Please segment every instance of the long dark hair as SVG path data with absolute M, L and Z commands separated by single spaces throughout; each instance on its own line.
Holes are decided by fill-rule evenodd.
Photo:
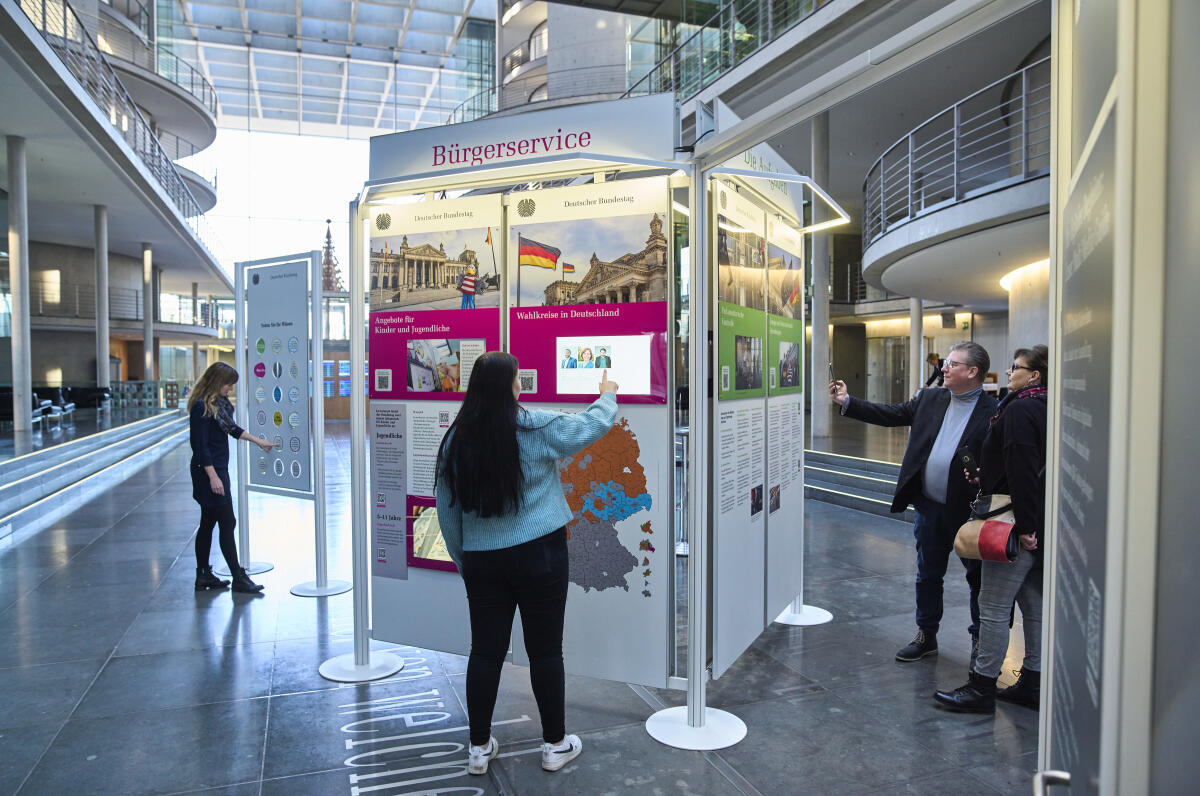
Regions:
M 475 362 L 470 373 L 467 391 L 460 411 L 439 448 L 437 471 L 450 490 L 451 502 L 460 504 L 463 510 L 485 517 L 514 513 L 520 509 L 523 481 L 517 437 L 518 414 L 521 410 L 512 388 L 518 369 L 517 359 L 506 352 L 493 351 L 482 354 Z

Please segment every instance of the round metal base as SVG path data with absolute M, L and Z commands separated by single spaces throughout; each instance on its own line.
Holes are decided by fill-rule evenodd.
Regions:
M 688 709 L 685 705 L 660 710 L 646 720 L 646 730 L 651 737 L 663 744 L 680 749 L 706 751 L 726 748 L 740 742 L 747 734 L 746 724 L 733 714 L 710 707 L 705 709 L 705 721 L 703 727 L 692 727 L 688 725 Z
M 823 624 L 831 621 L 833 616 L 828 610 L 803 604 L 801 612 L 796 612 L 791 605 L 773 620 L 781 624 L 796 626 L 807 626 Z
M 366 682 L 381 679 L 392 675 L 402 670 L 404 665 L 401 658 L 390 653 L 370 653 L 366 666 L 356 666 L 354 653 L 337 656 L 326 661 L 319 666 L 319 674 L 326 679 L 337 682 Z
M 316 581 L 309 581 L 292 587 L 290 591 L 293 595 L 305 597 L 322 597 L 340 594 L 350 591 L 353 587 L 350 582 L 338 580 L 329 580 L 324 587 L 319 587 Z
M 273 570 L 275 565 L 265 562 L 251 562 L 244 565 L 244 569 L 248 575 L 259 574 Z M 232 574 L 224 563 L 214 567 L 214 572 L 222 576 L 229 576 Z

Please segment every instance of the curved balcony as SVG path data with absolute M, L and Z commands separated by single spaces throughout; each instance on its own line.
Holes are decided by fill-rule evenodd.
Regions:
M 141 38 L 146 41 L 151 40 L 150 19 L 149 10 L 138 0 L 100 0 L 99 10 L 122 21 L 140 34 Z
M 1005 296 L 997 280 L 1012 269 L 1044 257 L 1048 247 L 1051 86 L 1050 58 L 1045 58 L 1006 76 L 928 119 L 886 150 L 872 166 L 863 184 L 863 275 L 867 282 L 899 293 L 959 303 L 1003 303 Z
M 548 28 L 544 20 L 531 34 L 528 40 L 509 51 L 504 57 L 502 63 L 505 84 L 528 70 L 528 66 L 546 57 L 549 46 Z
M 470 121 L 492 115 L 508 115 L 531 110 L 618 98 L 623 93 L 626 76 L 626 64 L 605 65 L 555 71 L 550 75 L 539 72 L 510 80 L 502 86 L 498 96 L 495 89 L 487 89 L 469 98 L 453 110 L 447 120 L 448 124 Z
M 168 156 L 175 164 L 176 170 L 187 185 L 202 212 L 206 213 L 216 205 L 217 199 L 218 169 L 215 158 L 205 154 L 202 147 L 198 147 L 185 139 L 168 132 L 159 131 L 160 142 Z

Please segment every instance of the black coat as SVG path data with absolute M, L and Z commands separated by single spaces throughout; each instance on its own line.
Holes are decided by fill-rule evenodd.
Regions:
M 901 512 L 922 497 L 922 473 L 951 401 L 951 392 L 945 388 L 928 388 L 918 393 L 916 397 L 904 403 L 888 405 L 871 403 L 851 396 L 843 411 L 845 416 L 882 426 L 911 426 L 912 430 L 902 463 L 891 508 L 891 512 Z M 956 528 L 968 519 L 972 501 L 978 489 L 966 481 L 959 466 L 952 463 L 947 484 L 946 519 L 949 525 Z M 981 393 L 956 448 L 968 446 L 978 461 L 983 438 L 988 429 L 988 422 L 995 412 L 998 402 L 986 393 Z
M 980 456 L 982 493 L 987 494 L 1008 494 L 1012 500 L 1016 531 L 1020 534 L 1036 533 L 1038 540 L 1037 555 L 1041 555 L 1043 546 L 1047 413 L 1047 402 L 1044 396 L 1029 396 L 1021 398 L 1012 393 L 1000 406 L 1000 415 L 985 437 Z

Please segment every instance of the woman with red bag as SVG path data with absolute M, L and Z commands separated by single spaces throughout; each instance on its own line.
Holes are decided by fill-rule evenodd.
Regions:
M 979 477 L 982 495 L 1009 494 L 1019 542 L 1017 558 L 1011 562 L 983 561 L 980 597 L 980 626 L 977 651 L 972 655 L 968 683 L 952 691 L 937 691 L 933 697 L 940 705 L 953 710 L 977 713 L 993 713 L 997 698 L 1037 710 L 1040 701 L 1042 582 L 1046 441 L 1048 350 L 1044 344 L 1016 350 L 1009 371 L 1009 391 L 992 420 L 981 450 Z M 1014 600 L 1021 610 L 1025 645 L 1024 661 L 1016 685 L 998 692 L 995 684 L 1007 653 Z

